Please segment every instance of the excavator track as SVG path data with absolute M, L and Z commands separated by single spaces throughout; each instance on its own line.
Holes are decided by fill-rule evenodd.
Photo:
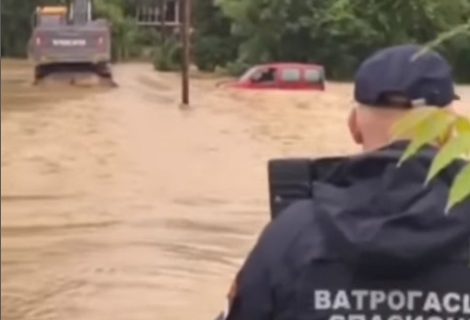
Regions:
M 56 64 L 41 65 L 35 68 L 34 85 L 40 85 L 49 80 L 62 83 L 67 83 L 71 85 L 78 85 L 83 82 L 92 78 L 98 78 L 98 84 L 107 87 L 117 87 L 116 83 L 113 79 L 110 66 L 104 63 L 100 64 L 84 63 L 76 63 L 72 64 L 68 63 L 54 63 Z

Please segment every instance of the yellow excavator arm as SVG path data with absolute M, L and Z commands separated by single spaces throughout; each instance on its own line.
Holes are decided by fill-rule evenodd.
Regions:
M 67 15 L 67 7 L 63 6 L 47 6 L 43 7 L 38 7 L 37 9 L 37 13 L 42 16 L 52 15 L 65 16 Z

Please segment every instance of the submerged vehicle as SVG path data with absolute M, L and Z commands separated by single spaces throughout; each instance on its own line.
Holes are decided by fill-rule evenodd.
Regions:
M 323 66 L 312 64 L 286 63 L 275 63 L 271 64 L 254 66 L 247 71 L 233 86 L 233 87 L 245 89 L 259 89 L 304 90 L 325 90 L 325 72 Z
M 98 76 L 101 82 L 115 87 L 110 67 L 111 59 L 111 31 L 110 24 L 104 19 L 92 20 L 92 0 L 68 0 L 68 6 L 49 6 L 37 7 L 34 16 L 34 29 L 29 44 L 29 58 L 34 62 L 34 78 L 36 84 L 49 77 L 57 77 L 65 78 L 73 84 L 79 77 L 94 75 Z

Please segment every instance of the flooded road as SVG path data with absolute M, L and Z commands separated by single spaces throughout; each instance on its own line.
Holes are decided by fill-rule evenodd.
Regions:
M 21 62 L 2 62 L 2 117 L 1 121 L 2 215 L 2 298 L 1 318 L 7 320 L 85 319 L 89 320 L 120 319 L 146 320 L 155 319 L 212 319 L 224 305 L 226 292 L 233 277 L 269 217 L 267 194 L 266 162 L 269 158 L 284 156 L 315 156 L 356 152 L 344 124 L 351 104 L 351 85 L 331 85 L 327 93 L 244 93 L 216 86 L 217 80 L 202 78 L 192 81 L 192 109 L 183 111 L 178 108 L 179 79 L 176 75 L 155 73 L 150 66 L 134 64 L 116 66 L 115 73 L 120 87 L 112 90 L 58 87 L 32 88 L 29 82 L 29 68 Z

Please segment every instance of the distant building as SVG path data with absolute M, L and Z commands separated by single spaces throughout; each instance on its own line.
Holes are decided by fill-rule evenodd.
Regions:
M 182 19 L 182 8 L 180 0 L 136 0 L 136 12 L 135 12 L 137 24 L 143 27 L 150 27 L 164 31 L 178 31 L 181 25 Z

